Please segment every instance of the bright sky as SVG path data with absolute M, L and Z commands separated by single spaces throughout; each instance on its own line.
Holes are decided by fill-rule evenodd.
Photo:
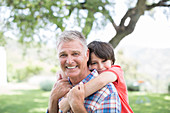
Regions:
M 127 46 L 138 46 L 143 47 L 160 48 L 170 48 L 170 24 L 169 25 L 167 19 L 162 17 L 166 17 L 161 15 L 155 20 L 152 18 L 148 16 L 142 16 L 137 24 L 137 25 L 133 33 L 126 37 L 121 41 L 119 45 L 120 47 Z M 98 33 L 96 32 L 90 34 L 88 41 L 88 43 L 92 41 L 93 40 L 99 39 L 99 40 L 108 42 L 115 34 L 114 30 L 112 27 L 112 25 L 108 25 L 105 30 L 98 31 Z M 91 37 L 96 37 L 95 39 L 89 38 Z M 170 20 L 169 19 L 169 24 L 170 22 Z M 98 38 L 101 37 L 102 39 Z
M 170 48 L 170 19 L 169 21 L 169 25 L 167 19 L 162 17 L 166 17 L 162 15 L 160 15 L 156 17 L 156 20 L 148 16 L 145 16 L 141 17 L 139 22 L 136 27 L 135 31 L 130 35 L 126 37 L 125 38 L 121 43 L 120 46 L 127 45 L 131 45 L 144 47 L 159 48 Z

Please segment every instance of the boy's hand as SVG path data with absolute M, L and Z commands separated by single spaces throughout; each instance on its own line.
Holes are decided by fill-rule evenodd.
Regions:
M 67 98 L 63 98 L 59 103 L 59 109 L 60 109 L 64 112 L 62 113 L 66 113 L 69 109 L 70 111 L 70 106 L 68 102 L 68 99 Z
M 67 95 L 68 101 L 70 105 L 71 109 L 73 112 L 82 113 L 86 113 L 87 112 L 84 106 L 84 101 L 85 95 L 84 97 L 85 93 L 84 88 L 84 84 L 80 84 L 76 86 L 71 89 Z

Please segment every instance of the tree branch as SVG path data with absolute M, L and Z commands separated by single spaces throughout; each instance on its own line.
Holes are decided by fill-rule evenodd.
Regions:
M 88 17 L 87 15 L 85 26 L 82 31 L 86 38 L 87 38 L 87 36 L 90 32 L 92 28 L 94 20 L 95 20 L 94 16 L 94 12 L 88 10 Z
M 118 27 L 115 22 L 114 19 L 113 20 L 110 14 L 109 16 L 109 12 L 104 8 L 106 7 L 102 7 L 103 9 L 101 13 L 107 18 L 108 18 L 117 32 L 118 28 Z
M 155 3 L 151 5 L 146 5 L 146 10 L 150 10 L 154 8 L 159 6 L 166 7 L 170 7 L 170 2 L 168 5 L 168 1 L 170 0 L 163 0 L 161 1 L 157 2 L 159 3 Z

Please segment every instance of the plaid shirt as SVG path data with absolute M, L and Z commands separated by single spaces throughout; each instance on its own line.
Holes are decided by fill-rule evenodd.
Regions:
M 104 87 L 91 95 L 85 98 L 84 105 L 88 113 L 121 113 L 121 103 L 116 89 L 112 83 L 107 84 L 105 87 Z M 93 79 L 96 74 L 98 74 L 96 70 L 93 70 L 86 78 L 81 81 L 84 84 L 91 80 L 92 79 Z M 62 113 L 62 112 L 59 108 L 59 112 Z M 71 111 L 66 112 L 69 113 L 71 113 Z
M 92 112 L 97 113 L 121 113 L 121 103 L 116 89 L 112 83 L 107 84 L 105 87 L 104 87 L 99 90 L 86 98 L 85 97 L 84 105 L 87 111 L 87 112 L 92 113 Z M 95 70 L 93 70 L 86 78 L 81 81 L 85 84 L 89 81 L 94 78 L 94 75 L 98 72 Z

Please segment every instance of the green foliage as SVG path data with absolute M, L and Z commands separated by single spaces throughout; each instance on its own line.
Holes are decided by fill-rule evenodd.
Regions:
M 85 30 L 83 30 L 86 36 L 91 30 L 94 21 L 98 19 L 98 17 L 93 16 L 97 13 L 102 13 L 101 8 L 107 6 L 111 5 L 111 3 L 106 0 L 105 1 L 99 0 L 81 2 L 76 0 L 51 0 L 53 1 L 45 0 L 2 0 L 1 3 L 2 4 L 7 7 L 11 11 L 10 14 L 9 18 L 5 19 L 6 24 L 10 27 L 12 27 L 15 23 L 20 32 L 19 33 L 19 40 L 21 43 L 28 42 L 32 42 L 36 40 L 33 38 L 34 34 L 38 35 L 39 36 L 39 30 L 43 28 L 51 29 L 47 27 L 50 26 L 55 25 L 57 30 L 58 28 L 61 32 L 62 31 L 68 26 L 68 21 L 71 15 L 71 13 L 74 19 L 74 23 L 72 23 L 72 27 L 76 25 L 82 29 L 86 29 L 86 33 Z M 102 25 L 107 25 L 105 20 L 99 20 L 103 22 L 98 22 L 98 24 L 103 23 L 105 23 L 105 24 Z M 86 12 L 90 12 L 90 16 L 84 16 L 88 13 Z M 43 37 L 39 37 L 42 42 Z M 100 27 L 95 27 L 98 28 Z
M 19 29 L 20 33 L 19 41 L 22 43 L 25 42 L 32 42 L 36 40 L 33 38 L 33 34 L 35 34 L 39 36 L 39 32 L 38 31 L 42 28 L 47 28 L 45 27 L 49 25 L 47 24 L 55 24 L 59 29 L 64 30 L 64 26 L 65 26 L 63 21 L 66 16 L 67 16 L 64 10 L 66 7 L 63 6 L 65 5 L 63 1 L 55 0 L 49 2 L 48 0 L 3 0 L 3 2 L 2 3 L 11 8 L 10 20 L 12 20 L 12 23 L 11 21 L 7 21 L 7 25 L 11 26 L 15 23 Z
M 123 52 L 123 50 L 119 50 L 116 55 L 116 64 L 119 64 L 122 68 L 124 72 L 124 76 L 126 81 L 131 82 L 133 82 L 141 78 L 138 76 L 142 74 L 138 73 L 137 69 L 138 65 L 136 60 L 135 62 L 135 59 L 131 59 L 125 56 Z
M 4 38 L 3 32 L 0 32 L 0 46 L 5 46 L 6 42 L 6 40 Z
M 170 93 L 170 83 L 168 86 L 168 93 Z
M 51 91 L 52 88 L 55 82 L 56 81 L 50 80 L 43 80 L 45 81 L 41 81 L 40 84 L 40 88 L 44 91 Z
M 12 81 L 21 82 L 25 80 L 31 76 L 39 74 L 43 69 L 42 67 L 38 66 L 29 65 L 25 67 L 17 69 L 13 69 L 13 66 L 12 65 L 8 65 L 8 66 L 10 70 L 9 69 L 10 72 L 8 76 L 8 81 L 11 82 Z
M 48 42 L 49 37 L 47 36 L 45 37 L 40 35 L 42 29 L 50 31 L 54 28 L 52 31 L 57 34 L 57 33 L 62 31 L 66 28 L 73 28 L 77 27 L 85 34 L 86 38 L 93 28 L 95 29 L 101 29 L 106 26 L 109 21 L 115 29 L 117 35 L 113 36 L 114 40 L 110 40 L 110 42 L 115 48 L 121 40 L 126 36 L 133 32 L 137 23 L 139 19 L 144 13 L 144 12 L 152 9 L 156 7 L 167 7 L 170 5 L 168 0 L 163 0 L 159 2 L 152 1 L 146 0 L 130 1 L 131 6 L 127 6 L 128 8 L 127 12 L 124 12 L 124 14 L 118 23 L 115 20 L 115 16 L 117 16 L 115 13 L 115 6 L 117 2 L 113 0 L 70 0 L 32 0 L 0 0 L 0 6 L 8 9 L 10 13 L 7 17 L 2 19 L 6 25 L 5 27 L 8 29 L 14 29 L 18 28 L 19 32 L 17 34 L 18 40 L 22 43 L 37 42 L 37 38 L 40 43 Z M 126 27 L 125 23 L 128 18 L 131 20 Z M 5 15 L 6 11 L 1 14 Z M 70 20 L 74 20 L 71 22 L 70 24 Z M 124 6 L 123 3 L 122 1 L 122 6 Z M 37 36 L 36 38 L 33 36 Z M 168 10 L 167 13 L 168 16 Z
M 6 44 L 7 62 L 7 71 L 8 81 L 11 82 L 18 82 L 27 80 L 33 76 L 36 75 L 40 76 L 49 75 L 56 75 L 55 73 L 59 67 L 58 61 L 56 57 L 56 49 L 54 48 L 49 48 L 46 46 L 41 46 L 41 48 L 40 48 L 36 46 L 30 46 L 28 49 L 27 46 L 25 51 L 22 49 L 24 48 L 22 44 L 19 43 L 15 40 L 6 40 L 9 42 Z M 25 53 L 23 56 L 23 52 Z
M 56 73 L 59 69 L 59 67 L 57 66 L 53 66 L 55 67 L 52 67 L 50 71 L 54 74 L 56 74 Z

